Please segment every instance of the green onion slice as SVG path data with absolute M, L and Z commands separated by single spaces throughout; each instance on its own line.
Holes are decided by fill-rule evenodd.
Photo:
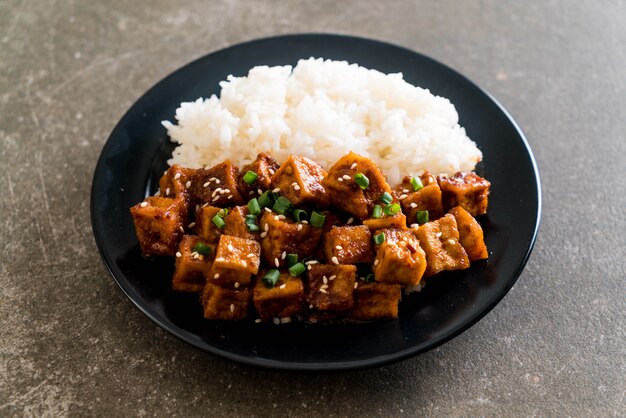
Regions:
M 224 208 L 219 210 L 218 215 L 219 216 L 223 218 L 224 218 L 228 215 L 229 211 L 227 208 Z
M 272 192 L 270 191 L 266 191 L 258 198 L 258 202 L 260 207 L 263 208 L 268 207 L 272 207 L 274 204 L 274 196 Z
M 308 215 L 306 211 L 304 210 L 299 209 L 295 209 L 292 214 L 294 218 L 297 222 L 300 222 L 308 219 Z
M 273 288 L 279 279 L 280 277 L 280 272 L 276 269 L 271 269 L 266 273 L 262 279 L 262 281 L 265 285 L 265 286 L 269 288 Z
M 300 276 L 306 269 L 305 264 L 301 263 L 298 262 L 289 268 L 289 272 L 291 276 L 296 277 Z
M 246 215 L 245 219 L 245 223 L 249 231 L 254 232 L 255 232 L 259 231 L 259 227 L 257 221 L 257 217 L 258 216 L 249 214 L 250 215 Z
M 422 224 L 427 223 L 429 219 L 429 215 L 428 211 L 418 211 L 417 214 L 417 222 L 418 224 Z
M 423 188 L 424 187 L 422 182 L 419 177 L 415 177 L 411 178 L 410 182 L 415 192 Z
M 279 196 L 276 200 L 272 208 L 273 211 L 280 214 L 285 214 L 290 210 L 291 206 L 291 202 L 286 198 L 282 196 Z
M 198 242 L 193 246 L 192 251 L 204 256 L 207 256 L 211 254 L 211 248 L 205 244 L 201 242 Z
M 385 242 L 385 236 L 383 232 L 381 232 L 373 236 L 375 244 L 379 245 Z
M 218 213 L 212 218 L 212 222 L 219 228 L 223 228 L 226 224 L 223 218 Z
M 296 264 L 298 263 L 298 255 L 296 254 L 287 254 L 286 259 L 287 266 L 291 267 Z
M 366 189 L 369 185 L 369 179 L 362 173 L 357 173 L 354 178 L 355 182 L 358 184 L 361 189 Z
M 257 173 L 251 171 L 247 171 L 244 175 L 243 178 L 243 180 L 246 184 L 251 185 L 255 183 L 258 177 Z
M 257 199 L 253 198 L 248 202 L 247 206 L 250 214 L 253 215 L 259 215 L 261 212 L 261 208 Z
M 393 200 L 392 196 L 388 192 L 384 192 L 379 199 L 382 203 L 386 204 L 390 204 Z
M 371 217 L 376 219 L 381 218 L 382 214 L 382 209 L 380 205 L 374 205 Z
M 390 216 L 397 215 L 395 214 L 399 213 L 401 208 L 399 204 L 395 203 L 396 204 L 387 205 L 384 209 L 384 211 L 385 215 Z
M 310 223 L 313 227 L 320 228 L 324 225 L 324 224 L 326 217 L 324 214 L 319 213 L 315 211 L 311 212 Z

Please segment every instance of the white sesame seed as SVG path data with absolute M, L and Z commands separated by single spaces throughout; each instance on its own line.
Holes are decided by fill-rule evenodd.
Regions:
M 338 276 L 334 275 L 331 275 L 329 278 L 330 281 L 332 281 Z
M 419 228 L 419 224 L 415 223 L 414 223 L 410 225 L 410 228 Z
M 326 284 L 328 283 L 328 280 L 326 276 L 323 276 L 323 283 Z
M 448 242 L 449 244 L 453 245 L 457 242 L 455 240 L 451 239 L 449 239 Z
M 340 245 L 336 245 L 335 247 L 337 250 L 341 250 L 344 248 Z
M 272 213 L 272 210 L 266 207 L 264 208 L 266 212 L 271 213 Z
M 239 282 L 235 282 L 234 284 L 234 288 L 236 289 L 240 287 L 240 283 Z
M 351 217 L 347 220 L 347 224 L 349 225 L 353 223 L 354 222 L 354 218 L 352 217 Z
M 273 323 L 277 325 L 281 324 L 280 323 L 280 319 L 276 317 L 274 318 L 273 319 Z
M 199 258 L 199 254 L 194 252 L 192 255 L 192 256 L 194 259 L 198 259 Z
M 183 226 L 179 226 L 180 231 L 184 233 L 184 229 Z
M 357 167 L 357 163 L 355 161 L 351 166 L 351 167 L 349 168 L 354 169 Z
M 328 293 L 326 289 L 322 288 L 321 288 L 318 290 L 322 293 L 326 294 Z
M 278 187 L 272 190 L 273 193 L 278 193 L 280 192 L 280 188 Z
M 247 263 L 246 260 L 241 260 L 241 264 L 243 267 L 247 267 Z
M 262 232 L 260 235 L 261 238 L 265 238 L 267 236 L 267 232 Z
M 170 194 L 170 188 L 166 188 L 166 193 L 165 191 L 166 196 Z
M 143 202 L 139 205 L 142 207 L 147 207 L 148 205 L 148 203 L 147 202 Z
M 203 185 L 204 189 L 205 188 L 209 186 L 209 182 L 205 182 Z
M 214 180 L 216 184 L 220 184 L 220 180 L 216 178 L 214 179 L 216 180 Z
M 408 196 L 405 194 L 401 194 L 403 195 L 399 196 L 399 199 L 402 200 L 406 198 Z
M 418 205 L 414 202 L 413 201 L 410 205 L 411 208 L 416 208 L 417 206 Z
M 264 194 L 262 193 L 264 192 L 260 189 L 257 189 L 257 193 L 260 195 Z
M 196 224 L 196 222 L 190 222 L 192 223 L 188 224 L 188 228 L 193 228 Z
M 214 260 L 217 262 L 223 262 L 226 260 L 222 257 L 219 257 Z
M 281 259 L 285 260 L 283 259 L 285 259 L 287 254 L 286 251 L 283 251 L 281 255 Z
M 228 199 L 232 199 L 233 197 L 233 195 L 230 195 L 226 198 Z
M 301 189 L 299 185 L 295 185 L 293 188 L 295 189 L 293 190 L 299 191 Z
M 228 250 L 232 252 L 234 249 L 234 247 L 230 244 L 227 245 Z
M 278 258 L 275 258 L 274 261 L 276 267 L 279 267 L 280 263 Z
M 313 303 L 312 305 L 311 303 L 309 306 L 309 309 L 313 309 L 314 307 Z
M 379 261 L 377 258 L 374 262 L 374 266 L 378 265 Z
M 279 220 L 284 220 L 287 218 L 283 215 L 278 215 Z
M 269 171 L 271 175 L 274 175 L 275 174 L 275 170 L 271 168 L 270 167 L 268 171 Z
M 191 182 L 189 179 L 185 184 L 185 188 L 189 189 L 188 188 L 191 186 Z
M 178 180 L 181 176 L 181 173 L 176 173 L 175 177 L 174 175 L 174 180 Z
M 297 227 L 297 231 L 299 231 L 303 229 L 303 225 L 302 224 L 298 224 Z
M 316 260 L 310 260 L 304 263 L 308 265 L 318 264 L 320 262 Z
M 301 221 L 302 224 L 306 224 L 310 223 L 306 220 Z
M 257 318 L 256 320 L 255 318 L 255 323 L 260 323 L 263 321 L 259 318 Z
M 280 220 L 280 219 L 279 215 L 275 215 L 277 216 L 274 216 L 274 220 Z
M 253 258 L 255 255 L 256 254 L 250 253 L 245 257 L 249 258 Z
M 338 179 L 337 177 L 337 181 L 339 182 L 343 182 L 343 179 L 339 177 Z
M 221 193 L 223 194 L 230 193 L 231 191 L 230 189 L 226 188 L 224 190 L 223 188 Z
M 328 287 L 328 284 L 324 284 L 320 286 L 320 289 L 328 289 L 329 285 Z
M 312 266 L 311 265 L 307 265 L 307 270 L 311 270 L 312 268 Z
M 349 180 L 352 178 L 348 175 L 344 175 L 341 177 L 345 180 Z
M 249 194 L 249 195 L 253 195 L 254 193 L 254 191 L 250 191 Z
M 218 200 L 219 200 L 220 196 L 215 196 L 212 200 L 212 202 L 214 202 Z
M 182 254 L 180 252 L 176 252 L 176 257 L 178 258 L 182 257 Z
M 295 187 L 297 184 L 297 182 L 294 182 L 290 185 L 293 187 Z
M 269 225 L 266 223 L 264 226 L 264 230 L 267 232 L 269 229 Z
M 438 238 L 442 236 L 442 232 L 437 232 L 436 235 L 437 239 Z
M 331 259 L 332 262 L 337 265 L 339 264 L 339 262 L 336 256 L 333 256 Z
M 402 192 L 404 193 L 408 193 L 411 191 L 408 189 L 403 189 Z
M 214 279 L 218 279 L 220 276 L 219 272 L 218 274 L 217 272 L 214 276 Z
M 354 289 L 357 289 L 358 285 L 358 282 L 355 282 L 354 285 Z
M 280 289 L 284 289 L 286 286 L 286 284 L 283 284 L 279 286 Z
M 234 312 L 235 309 L 235 305 L 234 304 L 230 304 L 230 311 L 231 313 Z
M 291 318 L 289 317 L 284 317 L 280 319 L 280 322 L 283 324 L 289 323 L 291 322 Z

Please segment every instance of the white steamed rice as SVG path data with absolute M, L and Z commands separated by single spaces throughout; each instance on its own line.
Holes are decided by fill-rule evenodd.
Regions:
M 400 181 L 403 174 L 415 174 L 424 168 L 436 174 L 452 174 L 457 171 L 472 171 L 483 155 L 458 123 L 458 113 L 448 99 L 433 95 L 429 91 L 405 82 L 400 74 L 386 74 L 345 62 L 310 58 L 299 61 L 295 68 L 288 66 L 258 66 L 251 69 L 246 77 L 230 77 L 221 83 L 220 99 L 214 95 L 207 99 L 200 98 L 194 102 L 182 103 L 175 115 L 177 123 L 163 122 L 172 140 L 178 144 L 169 163 L 194 168 L 214 165 L 229 158 L 239 166 L 252 161 L 259 152 L 269 152 L 280 164 L 292 153 L 312 158 L 327 169 L 346 152 L 353 151 L 373 159 L 385 173 L 392 184 Z

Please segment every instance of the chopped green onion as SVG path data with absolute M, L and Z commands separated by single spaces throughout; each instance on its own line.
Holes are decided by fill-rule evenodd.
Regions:
M 384 192 L 379 199 L 382 203 L 387 204 L 391 203 L 393 200 L 392 196 L 387 192 Z
M 218 215 L 219 216 L 223 218 L 224 218 L 228 215 L 229 211 L 227 208 L 224 208 L 219 210 Z
M 280 214 L 284 214 L 288 212 L 289 211 L 291 207 L 291 203 L 287 198 L 280 196 L 276 199 L 276 200 L 272 208 L 273 211 Z
M 355 182 L 358 184 L 361 189 L 366 189 L 369 185 L 369 179 L 362 173 L 357 173 L 354 178 Z
M 320 228 L 324 225 L 324 224 L 326 217 L 324 214 L 319 213 L 315 211 L 311 212 L 310 223 L 313 227 Z
M 271 269 L 266 273 L 262 279 L 262 281 L 265 285 L 265 286 L 269 288 L 273 288 L 279 279 L 280 277 L 280 272 L 276 269 Z
M 298 255 L 296 254 L 287 254 L 286 259 L 287 266 L 291 267 L 297 263 L 298 263 Z
M 249 231 L 254 232 L 255 232 L 259 231 L 259 227 L 257 223 L 257 216 L 255 215 L 250 214 L 245 216 L 245 223 Z
M 295 264 L 289 268 L 289 272 L 291 276 L 296 277 L 300 276 L 306 269 L 305 265 L 302 263 L 297 263 Z
M 192 251 L 204 256 L 207 256 L 211 254 L 211 248 L 203 243 L 201 242 L 197 242 L 192 249 Z
M 423 184 L 419 178 L 415 177 L 414 177 L 412 178 L 411 178 L 410 182 L 415 192 L 423 188 L 424 187 Z
M 212 218 L 212 222 L 219 228 L 223 228 L 226 224 L 223 218 L 218 213 Z
M 396 204 L 387 205 L 384 209 L 384 211 L 385 215 L 390 216 L 397 215 L 395 214 L 399 213 L 401 208 L 399 204 L 395 203 Z
M 373 239 L 374 239 L 375 244 L 377 244 L 379 245 L 385 242 L 385 236 L 383 232 L 379 232 L 381 233 L 374 235 Z
M 370 273 L 363 277 L 363 278 L 366 283 L 371 283 L 375 281 L 374 274 L 372 273 Z
M 257 199 L 253 198 L 248 202 L 247 206 L 250 214 L 255 215 L 259 215 L 261 212 L 261 208 Z
M 258 177 L 257 173 L 251 171 L 247 171 L 244 175 L 243 177 L 243 181 L 247 184 L 250 185 L 254 184 Z
M 266 191 L 258 198 L 258 202 L 260 207 L 263 208 L 268 207 L 272 207 L 274 203 L 274 196 L 272 192 L 270 191 Z
M 380 205 L 374 205 L 371 217 L 377 219 L 381 217 L 382 215 L 382 209 Z
M 292 214 L 294 218 L 297 222 L 300 222 L 304 220 L 307 220 L 308 216 L 307 212 L 304 210 L 299 209 L 295 209 Z
M 428 211 L 418 211 L 417 214 L 417 222 L 418 224 L 422 224 L 427 223 L 429 219 L 429 215 Z

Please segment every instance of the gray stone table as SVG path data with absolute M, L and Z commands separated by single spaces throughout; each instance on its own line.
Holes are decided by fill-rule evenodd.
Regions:
M 167 416 L 231 415 L 252 416 L 503 416 L 626 416 L 625 320 L 626 274 L 626 1 L 341 1 L 68 1 L 3 0 L 0 9 L 0 416 L 28 415 Z M 314 31 L 353 34 L 385 40 L 425 53 L 455 68 L 495 95 L 511 112 L 526 132 L 537 159 L 543 183 L 543 219 L 534 253 L 515 287 L 491 313 L 460 337 L 422 356 L 377 369 L 336 374 L 297 374 L 249 368 L 203 353 L 165 333 L 139 312 L 114 284 L 101 262 L 90 230 L 89 207 L 90 180 L 101 148 L 115 124 L 133 102 L 152 85 L 178 67 L 209 52 L 250 39 L 282 33 Z

